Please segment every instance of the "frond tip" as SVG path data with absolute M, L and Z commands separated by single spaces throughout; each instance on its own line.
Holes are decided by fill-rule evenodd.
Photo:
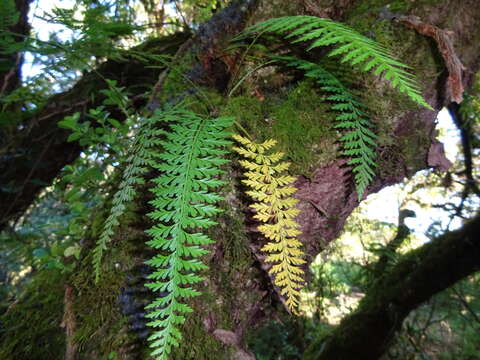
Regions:
M 407 71 L 408 66 L 395 59 L 385 47 L 345 25 L 328 19 L 311 16 L 288 16 L 266 20 L 247 29 L 244 34 L 267 32 L 281 34 L 293 39 L 292 43 L 305 42 L 312 42 L 308 50 L 323 46 L 337 46 L 329 52 L 328 56 L 339 56 L 342 63 L 348 63 L 358 68 L 362 71 L 371 71 L 376 75 L 384 75 L 385 79 L 389 80 L 392 88 L 396 88 L 418 104 L 427 108 L 432 109 L 422 96 L 420 87 L 412 74 Z
M 269 254 L 265 261 L 273 263 L 269 273 L 273 275 L 275 285 L 281 288 L 281 294 L 286 298 L 285 302 L 290 311 L 295 312 L 299 304 L 300 289 L 303 285 L 303 279 L 304 271 L 299 267 L 305 263 L 301 243 L 296 239 L 300 235 L 299 224 L 294 220 L 300 211 L 294 207 L 298 201 L 290 196 L 298 189 L 290 185 L 295 181 L 295 177 L 281 174 L 291 165 L 287 162 L 280 162 L 284 155 L 282 152 L 266 153 L 276 144 L 276 140 L 268 140 L 260 144 L 256 143 L 238 135 L 232 137 L 243 147 L 236 147 L 232 149 L 248 160 L 239 161 L 241 165 L 248 170 L 245 174 L 247 179 L 243 181 L 251 190 L 246 193 L 256 202 L 249 206 L 257 212 L 253 217 L 263 223 L 257 228 L 269 241 L 261 250 Z

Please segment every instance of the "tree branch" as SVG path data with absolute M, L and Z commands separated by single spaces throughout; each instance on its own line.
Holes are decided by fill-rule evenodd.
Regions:
M 467 181 L 465 188 L 465 193 L 466 191 L 465 198 L 471 192 L 475 193 L 480 199 L 480 190 L 473 176 L 473 162 L 472 157 L 471 134 L 471 130 L 467 123 L 464 120 L 460 112 L 460 104 L 452 103 L 448 105 L 448 110 L 453 120 L 460 132 L 463 153 L 464 157 L 465 169 L 465 174 Z
M 320 337 L 311 344 L 304 355 L 303 360 L 351 359 L 353 353 L 358 360 L 371 360 L 378 359 L 387 349 L 396 332 L 401 326 L 403 321 L 412 310 L 439 292 L 444 290 L 468 276 L 480 270 L 480 215 L 477 215 L 473 220 L 464 225 L 461 229 L 444 234 L 419 248 L 414 250 L 403 256 L 396 266 L 373 286 L 360 303 L 358 309 L 352 314 L 347 317 L 326 337 Z
M 0 52 L 0 63 L 2 66 L 2 70 L 0 70 L 0 96 L 4 96 L 14 90 L 20 85 L 21 77 L 21 67 L 23 63 L 23 54 L 19 53 L 4 53 Z M 10 32 L 20 35 L 13 36 L 15 42 L 21 42 L 25 39 L 21 35 L 27 36 L 30 31 L 30 26 L 28 22 L 28 17 L 29 7 L 32 0 L 15 0 L 15 5 L 19 15 L 17 23 L 8 29 Z M 10 65 L 10 68 L 4 70 L 5 65 Z

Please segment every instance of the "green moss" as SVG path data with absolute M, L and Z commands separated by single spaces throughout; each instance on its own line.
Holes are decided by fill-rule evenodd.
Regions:
M 116 230 L 116 235 L 104 257 L 102 267 L 102 273 L 99 283 L 95 284 L 92 268 L 91 253 L 83 259 L 80 265 L 68 281 L 74 289 L 74 311 L 76 316 L 77 326 L 74 339 L 78 346 L 78 351 L 81 359 L 102 358 L 113 352 L 118 352 L 129 344 L 136 341 L 134 335 L 127 331 L 127 319 L 120 311 L 120 307 L 118 303 L 119 290 L 125 286 L 125 274 L 136 264 L 142 261 L 141 256 L 141 249 L 146 237 L 142 232 L 138 232 L 128 225 L 138 218 L 127 216 L 122 217 L 122 226 Z
M 250 134 L 257 142 L 272 138 L 278 141 L 278 149 L 286 153 L 286 157 L 292 162 L 291 172 L 298 174 L 310 175 L 311 171 L 321 165 L 333 160 L 338 156 L 336 143 L 338 134 L 332 129 L 335 115 L 329 111 L 329 105 L 325 103 L 324 99 L 314 88 L 311 81 L 304 81 L 279 96 L 273 96 L 261 101 L 255 97 L 243 96 L 232 98 L 223 110 L 222 114 L 235 116 L 237 120 Z
M 184 93 L 192 88 L 192 83 L 187 80 L 186 74 L 191 71 L 192 67 L 195 62 L 195 58 L 192 53 L 188 52 L 185 56 L 182 57 L 180 61 L 173 63 L 170 68 L 159 94 L 159 103 L 163 104 L 171 102 L 171 99 Z
M 183 359 L 187 360 L 206 359 L 211 359 L 226 360 L 232 358 L 232 349 L 222 344 L 211 335 L 205 329 L 204 319 L 210 311 L 217 311 L 220 309 L 216 309 L 214 305 L 212 308 L 202 308 L 202 312 L 197 311 L 189 316 L 188 317 L 186 322 L 182 329 L 182 337 L 186 340 L 182 346 L 173 349 L 171 357 L 173 359 Z M 202 304 L 205 304 L 205 298 L 203 300 Z
M 41 270 L 33 276 L 20 299 L 9 307 L 8 311 L 0 316 L 0 359 L 9 360 L 29 360 L 62 359 L 65 351 L 65 330 L 60 327 L 63 317 L 64 301 L 64 290 L 65 276 L 55 269 Z

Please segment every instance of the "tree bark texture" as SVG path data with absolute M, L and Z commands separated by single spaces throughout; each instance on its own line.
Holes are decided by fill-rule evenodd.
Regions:
M 467 90 L 480 62 L 480 13 L 476 0 L 426 0 L 411 2 L 376 0 L 335 0 L 273 1 L 238 1 L 201 27 L 179 62 L 190 78 L 217 100 L 218 113 L 235 116 L 254 136 L 262 137 L 266 131 L 289 144 L 296 174 L 303 242 L 310 262 L 321 249 L 338 236 L 348 216 L 358 204 L 349 168 L 338 154 L 337 133 L 330 128 L 334 118 L 310 84 L 292 87 L 290 79 L 280 70 L 260 72 L 242 84 L 242 94 L 226 99 L 225 91 L 236 79 L 236 71 L 244 66 L 241 54 L 231 54 L 226 50 L 230 40 L 246 25 L 273 17 L 304 14 L 327 17 L 344 22 L 388 47 L 402 61 L 412 66 L 422 86 L 424 96 L 435 110 L 419 109 L 390 89 L 384 79 L 354 73 L 355 84 L 369 108 L 379 136 L 377 176 L 367 194 L 399 182 L 420 170 L 431 167 L 445 169 L 449 165 L 436 138 L 435 121 L 438 111 L 449 102 L 451 91 L 446 63 L 436 40 L 395 20 L 403 16 L 417 16 L 423 23 L 450 30 L 455 54 L 463 65 L 462 86 Z M 245 342 L 261 321 L 286 312 L 264 264 L 259 250 L 264 242 L 251 219 L 247 200 L 241 193 L 239 166 L 233 162 L 226 175 L 227 185 L 222 189 L 224 213 L 218 218 L 219 226 L 210 230 L 210 236 L 216 241 L 205 261 L 211 267 L 201 288 L 203 295 L 192 302 L 196 313 L 190 315 L 183 329 L 185 341 L 172 355 L 172 359 L 254 359 Z M 145 271 L 141 264 L 152 254 L 141 245 L 146 239 L 150 194 L 147 186 L 141 189 L 130 214 L 124 218 L 105 260 L 101 284 L 94 285 L 88 246 L 83 251 L 85 257 L 68 280 L 73 292 L 79 359 L 104 358 L 114 350 L 121 359 L 144 358 L 146 330 L 142 321 L 143 306 L 149 298 L 142 285 Z M 73 160 L 82 149 L 77 145 L 65 142 L 68 134 L 56 128 L 56 123 L 66 115 L 93 105 L 88 99 L 91 93 L 101 87 L 92 75 L 87 75 L 69 92 L 54 96 L 45 109 L 27 121 L 31 134 L 19 134 L 12 152 L 25 148 L 30 157 L 18 156 L 15 163 L 4 157 L 0 163 L 2 182 L 20 184 L 20 189 L 14 193 L 0 193 L 0 213 L 6 219 L 25 210 L 43 187 L 31 183 L 34 177 L 50 183 L 63 166 Z M 389 286 L 383 280 L 377 287 L 386 286 L 387 294 L 373 294 L 363 302 L 362 310 L 371 307 L 377 311 L 363 326 L 379 326 L 396 329 L 410 310 L 436 292 L 467 274 L 460 269 L 456 277 L 439 278 L 441 284 L 424 287 L 420 286 L 431 271 L 437 271 L 435 260 L 456 261 L 447 250 L 452 238 L 464 239 L 462 250 L 453 247 L 451 251 L 464 251 L 471 245 L 467 240 L 473 225 L 469 225 L 467 233 L 460 232 L 445 236 L 428 247 L 439 255 L 433 259 L 423 247 L 406 260 L 388 276 L 399 280 Z M 100 68 L 111 78 L 122 79 L 120 86 L 130 86 L 139 70 L 143 77 L 150 70 L 140 69 L 134 64 L 115 64 L 108 62 Z M 161 82 L 158 97 L 151 104 L 155 107 L 167 95 L 180 95 L 188 89 L 173 90 L 174 74 L 170 72 Z M 93 240 L 99 236 L 106 211 L 101 211 L 94 217 L 89 237 Z M 318 358 L 322 344 L 320 340 L 309 350 L 309 359 Z M 312 53 L 312 60 L 318 59 L 323 53 Z M 418 268 L 414 259 L 426 259 Z M 293 133 L 294 129 L 302 128 L 297 138 Z M 16 354 L 18 359 L 32 359 Z M 478 269 L 470 265 L 469 272 Z M 341 359 L 333 355 L 327 359 Z M 277 126 L 283 118 L 283 127 Z M 306 140 L 308 134 L 317 134 Z

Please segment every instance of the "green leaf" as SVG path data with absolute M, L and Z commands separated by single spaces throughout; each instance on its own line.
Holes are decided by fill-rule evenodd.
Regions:
M 80 131 L 81 130 L 81 126 L 78 122 L 80 115 L 78 112 L 70 116 L 65 117 L 65 118 L 57 123 L 57 124 L 60 128 L 69 129 L 76 131 Z

